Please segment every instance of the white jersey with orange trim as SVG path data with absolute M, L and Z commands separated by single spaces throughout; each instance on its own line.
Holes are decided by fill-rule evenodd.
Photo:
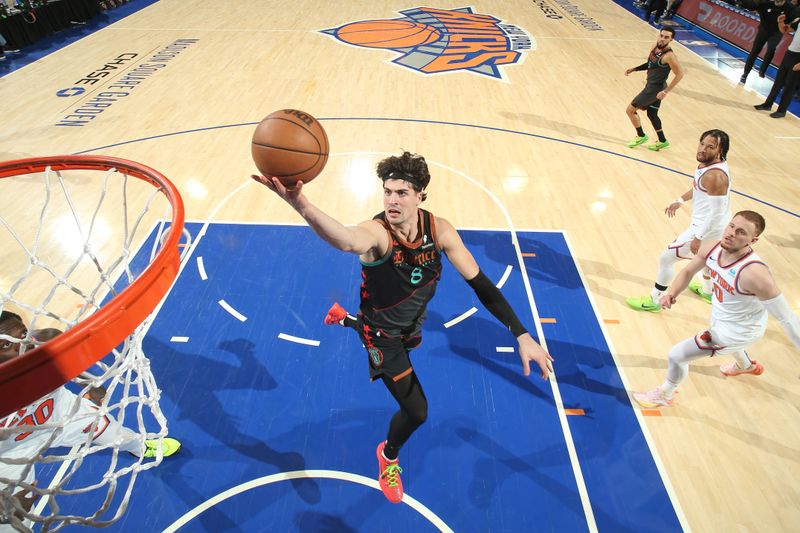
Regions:
M 68 447 L 85 442 L 98 413 L 97 406 L 85 398 L 78 398 L 76 394 L 63 387 L 59 388 L 20 410 L 0 420 L 0 429 L 4 430 L 0 435 L 0 452 L 0 477 L 14 479 L 14 474 L 22 470 L 22 466 L 5 463 L 1 459 L 10 459 L 33 458 L 52 447 L 64 446 Z M 124 439 L 136 436 L 131 430 L 123 427 L 110 416 L 101 416 L 95 429 L 93 440 L 105 434 L 111 437 L 120 436 Z M 70 414 L 75 407 L 76 401 L 80 402 L 74 415 Z M 33 467 L 27 477 L 31 480 L 33 476 Z M 36 429 L 46 424 L 47 429 Z M 54 436 L 54 432 L 60 429 L 60 433 Z
M 768 319 L 768 313 L 755 295 L 742 291 L 738 284 L 742 271 L 754 264 L 765 264 L 752 249 L 744 256 L 729 264 L 722 264 L 719 259 L 723 250 L 718 242 L 707 255 L 706 262 L 713 284 L 711 323 L 712 334 L 716 333 L 716 340 L 728 345 L 745 345 L 756 341 L 764 334 Z
M 717 220 L 711 222 L 708 229 L 709 235 L 714 235 L 721 236 L 727 223 L 731 219 L 730 208 L 730 193 L 732 182 L 727 160 L 719 162 L 696 170 L 693 179 L 692 214 L 692 226 L 703 227 L 711 212 L 711 206 L 709 202 L 709 194 L 702 184 L 702 176 L 710 170 L 717 169 L 725 173 L 728 178 L 728 186 L 725 198 L 725 205 L 724 209 Z

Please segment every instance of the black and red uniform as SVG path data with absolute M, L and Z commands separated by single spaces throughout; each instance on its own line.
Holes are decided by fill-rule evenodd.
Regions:
M 418 226 L 417 239 L 413 242 L 408 242 L 394 234 L 383 212 L 374 217 L 387 231 L 391 244 L 385 256 L 374 262 L 362 262 L 362 282 L 360 290 L 361 302 L 357 324 L 353 326 L 358 332 L 369 356 L 370 378 L 375 381 L 382 373 L 396 382 L 413 372 L 408 352 L 421 344 L 421 328 L 425 318 L 428 303 L 434 295 L 442 271 L 441 250 L 437 242 L 434 216 L 426 210 L 418 209 Z
M 645 109 L 649 107 L 656 108 L 660 108 L 661 100 L 657 99 L 657 94 L 667 88 L 667 79 L 671 70 L 670 64 L 661 62 L 663 58 L 667 53 L 672 52 L 670 46 L 660 50 L 656 45 L 649 53 L 647 64 L 647 78 L 645 88 L 633 98 L 632 105 L 638 109 Z

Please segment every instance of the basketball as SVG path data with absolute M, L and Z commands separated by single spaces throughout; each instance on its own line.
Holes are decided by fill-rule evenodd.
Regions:
M 336 36 L 343 41 L 354 45 L 373 48 L 404 48 L 429 44 L 441 38 L 441 33 L 433 27 L 422 23 L 404 20 L 369 20 L 350 23 L 336 30 Z
M 320 123 L 311 115 L 302 111 L 291 109 L 286 109 L 271 113 L 260 122 L 253 133 L 251 148 L 252 157 L 258 170 L 265 176 L 276 176 L 286 187 L 291 187 L 298 181 L 309 182 L 321 172 L 327 162 L 329 151 L 328 138 Z

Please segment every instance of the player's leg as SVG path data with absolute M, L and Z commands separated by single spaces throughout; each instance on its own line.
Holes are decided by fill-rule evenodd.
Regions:
M 655 0 L 652 5 L 652 8 L 655 13 L 654 20 L 654 24 L 659 24 L 661 21 L 663 15 L 666 10 L 667 4 L 667 0 Z
M 767 38 L 767 49 L 763 58 L 762 63 L 759 69 L 759 77 L 764 78 L 774 56 L 778 45 L 783 37 L 783 34 L 776 32 Z
M 632 309 L 657 313 L 661 310 L 659 303 L 659 299 L 667 289 L 675 274 L 675 264 L 680 260 L 691 257 L 688 244 L 685 237 L 690 230 L 687 230 L 682 234 L 666 248 L 659 257 L 659 262 L 654 285 L 649 295 L 638 297 L 627 298 L 626 302 Z
M 427 419 L 428 405 L 427 400 L 421 385 L 415 373 L 411 372 L 410 374 L 397 381 L 385 375 L 382 376 L 383 382 L 398 404 L 400 408 L 393 416 L 390 423 L 384 454 L 388 460 L 396 459 L 399 451 L 402 446 L 410 437 Z
M 713 285 L 708 268 L 704 268 L 701 272 L 701 279 L 699 280 L 695 278 L 691 280 L 688 287 L 690 291 L 696 294 L 709 304 L 711 304 Z
M 381 379 L 398 404 L 400 408 L 393 416 L 390 422 L 387 439 L 379 444 L 376 451 L 379 469 L 379 484 L 384 494 L 391 502 L 396 503 L 401 502 L 403 495 L 403 488 L 400 476 L 402 470 L 399 465 L 398 454 L 400 449 L 410 437 L 427 419 L 428 403 L 419 381 L 415 373 L 411 371 L 407 376 L 397 379 L 385 374 L 381 375 Z
M 715 354 L 715 348 L 709 343 L 699 340 L 709 332 L 705 332 L 694 337 L 686 339 L 673 346 L 668 355 L 668 366 L 666 380 L 660 386 L 645 392 L 637 392 L 632 395 L 639 405 L 646 408 L 656 408 L 671 405 L 674 401 L 674 396 L 678 386 L 688 376 L 689 362 Z
M 786 53 L 789 59 L 783 59 L 787 64 L 785 71 L 785 76 L 782 82 L 782 93 L 777 111 L 769 115 L 774 118 L 780 118 L 784 117 L 793 97 L 800 78 L 800 73 L 794 70 L 795 65 L 800 64 L 800 53 L 788 51 Z M 778 84 L 777 78 L 775 83 Z
M 785 84 L 786 79 L 793 65 L 792 56 L 789 54 L 794 54 L 790 51 L 787 51 L 782 61 L 773 84 L 764 103 L 753 106 L 758 110 L 770 110 Z
M 68 447 L 85 443 L 89 431 L 93 434 L 93 442 L 128 452 L 138 457 L 143 456 L 147 458 L 156 456 L 160 446 L 163 457 L 167 457 L 177 453 L 181 446 L 180 442 L 173 438 L 165 437 L 160 444 L 157 439 L 142 439 L 139 434 L 121 424 L 111 415 L 99 415 L 98 407 L 86 398 L 80 398 L 81 404 L 76 415 L 72 417 L 65 423 L 62 431 L 54 441 L 53 446 L 64 446 Z M 72 393 L 67 391 L 69 395 L 77 397 Z
M 656 151 L 669 147 L 669 143 L 664 134 L 661 120 L 658 114 L 660 107 L 661 100 L 658 100 L 647 107 L 647 115 L 656 132 L 658 139 L 656 143 L 647 146 L 649 150 Z
M 752 48 L 745 62 L 744 70 L 739 83 L 745 83 L 746 79 L 754 64 L 757 57 L 767 40 L 767 33 L 759 29 L 754 39 Z
M 637 100 L 641 99 L 642 92 L 634 98 L 634 100 L 626 107 L 626 113 L 629 119 L 636 130 L 637 137 L 627 144 L 629 148 L 633 148 L 646 142 L 649 138 L 644 132 L 641 124 L 641 120 L 638 114 Z
M 728 353 L 734 360 L 720 366 L 720 370 L 723 375 L 730 376 L 735 376 L 743 374 L 761 375 L 764 371 L 764 367 L 757 361 L 750 358 L 746 350 L 742 349 Z

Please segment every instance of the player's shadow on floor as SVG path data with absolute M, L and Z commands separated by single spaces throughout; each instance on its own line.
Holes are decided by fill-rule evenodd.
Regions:
M 547 447 L 541 450 L 532 451 L 529 455 L 521 457 L 515 455 L 500 442 L 470 427 L 458 427 L 455 434 L 464 442 L 491 458 L 477 460 L 474 466 L 469 488 L 470 499 L 476 507 L 487 508 L 498 488 L 498 473 L 503 479 L 518 475 L 526 476 L 538 486 L 541 487 L 570 509 L 572 513 L 582 521 L 584 514 L 579 496 L 576 489 L 559 482 L 547 473 L 544 469 L 534 467 L 544 457 L 562 456 L 566 454 L 564 443 Z M 610 531 L 624 531 L 626 528 L 599 506 L 593 506 L 593 512 L 598 522 Z
M 575 289 L 583 286 L 572 257 L 558 251 L 542 240 L 525 236 L 518 233 L 518 237 L 521 253 L 536 253 L 535 257 L 525 259 L 526 270 L 530 278 L 534 280 L 544 281 L 568 289 Z M 509 232 L 493 232 L 488 237 L 484 232 L 461 232 L 462 240 L 469 249 L 474 250 L 480 248 L 488 259 L 497 263 L 511 265 L 517 272 L 520 266 Z
M 603 134 L 595 130 L 584 128 L 573 124 L 550 119 L 543 116 L 530 113 L 508 112 L 501 112 L 500 115 L 512 121 L 522 121 L 527 125 L 540 130 L 548 130 L 556 133 L 559 137 L 555 138 L 560 141 L 575 142 L 569 138 L 583 138 L 615 144 L 622 144 L 624 139 L 620 137 L 614 137 Z
M 299 513 L 295 516 L 295 524 L 298 531 L 304 532 L 327 533 L 356 533 L 359 531 L 348 525 L 342 517 L 314 511 L 308 511 Z
M 686 97 L 693 99 L 704 104 L 711 103 L 721 106 L 755 112 L 752 105 L 720 97 L 713 94 L 696 91 L 680 86 L 672 90 L 679 96 Z
M 789 248 L 800 249 L 800 235 L 796 234 L 791 234 L 789 238 L 785 238 L 779 235 L 768 234 L 761 237 L 762 239 L 767 241 L 779 247 L 785 248 Z
M 151 366 L 163 392 L 175 405 L 177 412 L 172 418 L 178 421 L 188 421 L 218 441 L 248 457 L 273 466 L 279 472 L 305 469 L 305 460 L 301 454 L 289 451 L 282 452 L 268 446 L 261 437 L 257 438 L 240 432 L 236 418 L 219 399 L 219 392 L 226 390 L 269 391 L 277 388 L 277 383 L 263 364 L 255 355 L 253 342 L 245 339 L 225 340 L 218 343 L 218 348 L 233 355 L 235 359 L 229 363 L 196 354 L 183 352 L 150 336 L 145 339 L 143 347 L 145 352 L 151 354 Z M 309 479 L 292 480 L 292 484 L 301 499 L 309 503 L 317 503 L 320 499 L 320 491 L 317 483 Z M 176 491 L 190 503 L 198 497 L 203 499 L 207 496 L 198 495 L 191 487 L 184 487 L 185 492 Z M 191 448 L 191 442 L 185 442 L 186 448 Z M 213 460 L 213 456 L 204 459 Z
M 628 393 L 624 388 L 615 363 L 609 351 L 605 349 L 548 339 L 547 344 L 548 351 L 554 358 L 554 369 L 561 387 L 573 386 L 591 393 L 611 397 L 629 409 L 631 405 Z M 464 338 L 455 331 L 447 331 L 443 325 L 443 316 L 431 311 L 428 318 L 429 330 L 440 332 L 447 336 L 448 346 L 444 350 L 432 351 L 431 355 L 447 358 L 453 355 L 481 366 L 511 385 L 548 402 L 552 402 L 550 395 L 531 381 L 539 379 L 540 370 L 535 362 L 531 362 L 531 375 L 527 377 L 522 374 L 521 360 L 517 354 L 491 352 L 481 353 L 476 346 L 464 344 Z M 508 339 L 503 344 L 511 344 L 517 350 L 517 344 L 511 335 L 499 323 L 472 316 L 470 327 L 480 331 L 496 330 L 495 337 Z M 604 373 L 605 382 L 597 379 Z M 582 406 L 570 405 L 577 408 Z
M 708 431 L 715 430 L 725 434 L 747 446 L 752 446 L 772 455 L 800 464 L 800 449 L 793 448 L 783 443 L 770 438 L 760 431 L 749 431 L 738 424 L 734 425 L 727 424 L 712 416 L 707 415 L 697 410 L 690 409 L 687 405 L 689 400 L 685 398 L 681 400 L 681 409 L 671 411 L 670 416 L 684 418 L 693 422 L 699 430 L 704 432 L 709 438 L 713 438 L 713 434 Z

